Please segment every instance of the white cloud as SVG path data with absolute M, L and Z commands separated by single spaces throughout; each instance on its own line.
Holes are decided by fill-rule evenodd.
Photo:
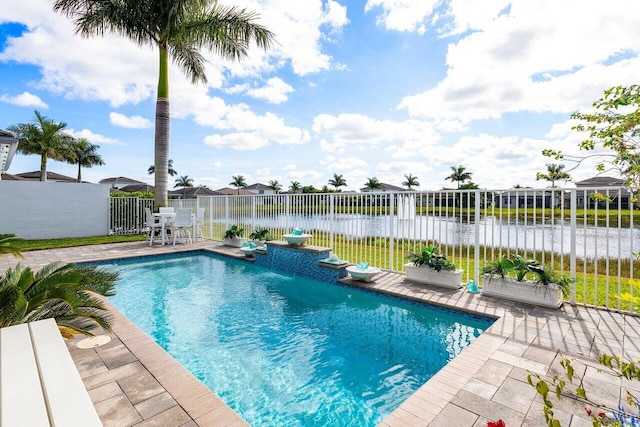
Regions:
M 141 129 L 150 128 L 152 125 L 151 121 L 138 115 L 131 116 L 129 117 L 119 113 L 111 112 L 109 115 L 110 123 L 116 126 L 127 128 Z
M 306 183 L 310 181 L 319 179 L 323 174 L 316 170 L 294 170 L 287 173 L 287 179 L 291 181 L 298 181 L 304 184 L 302 185 L 307 185 Z
M 261 88 L 247 90 L 248 95 L 259 99 L 263 99 L 272 104 L 279 104 L 286 101 L 288 99 L 287 94 L 293 92 L 295 89 L 279 78 L 275 77 L 268 80 L 265 86 Z
M 328 156 L 320 162 L 321 165 L 326 166 L 326 169 L 330 172 L 346 172 L 351 171 L 355 169 L 365 169 L 369 166 L 368 162 L 358 157 L 354 157 L 336 158 L 332 156 Z
M 434 9 L 439 2 L 435 0 L 367 0 L 365 7 L 365 12 L 376 11 L 378 7 L 383 11 L 377 18 L 377 23 L 384 26 L 387 30 L 404 31 L 410 32 L 414 31 L 424 35 L 427 29 L 427 19 L 432 14 Z
M 26 107 L 31 107 L 47 109 L 49 107 L 41 98 L 36 95 L 32 94 L 28 92 L 23 92 L 21 95 L 11 96 L 7 94 L 0 95 L 0 101 L 15 105 Z
M 321 21 L 324 24 L 328 24 L 333 32 L 339 31 L 350 22 L 347 16 L 347 10 L 346 6 L 342 5 L 336 1 L 332 0 L 328 0 L 325 5 Z
M 262 148 L 268 145 L 269 141 L 263 137 L 260 136 L 256 133 L 230 133 L 232 134 L 220 135 L 212 135 L 205 137 L 205 144 L 218 148 L 227 148 L 240 151 L 255 150 Z
M 474 27 L 478 30 L 449 45 L 447 56 L 448 75 L 434 87 L 422 93 L 405 97 L 398 107 L 406 110 L 413 116 L 430 118 L 443 123 L 468 123 L 472 121 L 499 118 L 505 113 L 530 112 L 568 113 L 589 106 L 609 86 L 630 84 L 636 82 L 640 48 L 634 41 L 640 38 L 640 27 L 634 24 L 634 14 L 629 14 L 624 0 L 614 0 L 606 3 L 571 0 L 560 2 L 549 0 L 539 1 L 513 0 L 508 10 L 501 10 L 502 3 L 492 3 L 490 10 L 496 15 L 491 19 L 485 14 L 473 23 L 466 11 L 457 24 L 465 28 Z M 462 6 L 455 2 L 451 13 L 460 14 Z M 617 60 L 614 54 L 622 54 Z
M 97 134 L 87 129 L 83 129 L 79 131 L 75 131 L 74 129 L 67 129 L 64 131 L 76 138 L 82 138 L 86 139 L 92 143 L 97 144 L 104 144 L 123 145 L 127 145 L 122 142 L 116 139 L 110 138 L 100 134 Z

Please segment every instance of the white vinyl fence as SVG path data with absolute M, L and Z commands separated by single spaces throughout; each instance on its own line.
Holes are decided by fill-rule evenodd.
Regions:
M 511 256 L 518 254 L 535 259 L 556 271 L 576 278 L 570 301 L 622 310 L 636 310 L 640 304 L 634 300 L 640 291 L 629 281 L 640 274 L 634 255 L 640 248 L 640 230 L 636 223 L 629 192 L 620 188 L 534 190 L 530 189 L 441 191 L 433 192 L 294 194 L 200 197 L 196 200 L 173 200 L 169 203 L 177 207 L 205 207 L 205 238 L 222 240 L 225 229 L 234 224 L 244 228 L 246 237 L 259 226 L 269 229 L 271 238 L 281 240 L 283 235 L 297 227 L 314 236 L 307 244 L 329 247 L 341 258 L 356 263 L 362 261 L 389 270 L 403 272 L 408 252 L 420 252 L 424 246 L 436 246 L 463 270 L 465 279 L 479 280 L 481 266 L 504 255 Z M 139 219 L 136 228 L 120 229 L 112 223 L 112 232 L 139 232 L 144 226 L 140 207 L 153 201 L 123 202 L 132 205 Z M 112 213 L 119 210 L 113 198 Z

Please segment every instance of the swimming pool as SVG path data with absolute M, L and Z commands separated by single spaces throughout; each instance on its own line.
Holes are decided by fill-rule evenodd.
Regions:
M 117 296 L 110 298 L 113 304 L 252 425 L 347 425 L 372 426 L 378 423 L 488 327 L 493 320 L 410 302 L 340 285 L 333 285 L 285 275 L 244 262 L 203 253 L 118 261 L 106 264 L 120 272 L 121 278 L 116 287 Z

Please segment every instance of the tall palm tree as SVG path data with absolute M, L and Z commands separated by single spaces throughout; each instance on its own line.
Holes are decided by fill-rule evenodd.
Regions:
M 78 170 L 77 178 L 78 182 L 82 182 L 81 168 L 84 167 L 90 168 L 95 165 L 103 165 L 105 164 L 101 156 L 96 152 L 100 147 L 91 143 L 87 140 L 83 138 L 73 140 L 69 145 L 69 154 L 67 157 L 67 161 L 72 164 L 77 164 Z
M 193 179 L 189 178 L 188 175 L 184 175 L 186 176 L 181 176 L 175 180 L 175 183 L 174 188 L 183 188 L 183 198 L 187 197 L 186 196 L 186 188 L 192 188 L 193 186 Z
M 13 269 L 8 269 L 0 279 L 0 327 L 4 327 L 49 318 L 54 318 L 64 337 L 77 333 L 92 335 L 91 330 L 97 325 L 107 331 L 111 329 L 110 316 L 102 299 L 96 295 L 111 296 L 115 294 L 114 286 L 119 274 L 115 272 L 109 272 L 93 267 L 78 267 L 73 264 L 53 263 L 34 273 L 30 268 L 18 265 Z
M 555 188 L 555 181 L 562 181 L 566 182 L 571 180 L 571 176 L 566 172 L 564 172 L 565 164 L 546 164 L 547 173 L 537 173 L 536 180 L 542 179 L 551 182 L 551 188 Z
M 240 193 L 240 189 L 242 188 L 246 188 L 247 186 L 244 175 L 235 175 L 237 176 L 232 176 L 232 180 L 233 181 L 228 184 L 230 185 L 237 188 L 238 194 L 237 192 L 238 196 Z
M 328 180 L 328 184 L 332 186 L 337 190 L 341 187 L 346 187 L 348 182 L 344 179 L 342 174 L 334 174 L 332 179 Z
M 461 165 L 459 166 L 451 166 L 452 174 L 445 179 L 453 182 L 457 182 L 457 188 L 460 189 L 460 185 L 465 181 L 471 179 L 472 173 L 466 171 L 466 167 Z
M 416 177 L 411 174 L 407 175 L 404 175 L 404 176 L 406 180 L 400 185 L 407 187 L 408 190 L 412 190 L 413 187 L 418 187 L 421 185 L 420 184 L 417 177 Z
M 168 184 L 169 126 L 170 120 L 168 62 L 170 58 L 189 77 L 192 83 L 207 82 L 205 71 L 205 58 L 200 51 L 202 47 L 230 60 L 239 60 L 247 56 L 249 46 L 253 41 L 261 48 L 268 49 L 274 38 L 273 34 L 263 26 L 254 23 L 257 14 L 236 7 L 224 6 L 215 1 L 201 0 L 123 0 L 117 1 L 91 0 L 56 0 L 52 9 L 74 19 L 77 33 L 84 37 L 101 36 L 106 32 L 119 34 L 142 46 L 157 47 L 159 52 L 159 72 L 155 127 L 155 207 L 168 206 Z
M 35 119 L 33 123 L 20 123 L 9 126 L 8 130 L 15 134 L 19 142 L 17 151 L 26 154 L 36 154 L 41 156 L 40 169 L 40 181 L 47 181 L 47 159 L 60 160 L 64 161 L 68 143 L 72 137 L 62 131 L 68 126 L 63 122 L 56 122 L 44 116 L 35 109 Z
M 168 163 L 168 174 L 173 177 L 174 176 L 178 174 L 178 173 L 173 167 L 173 160 L 169 158 Z M 155 165 L 150 165 L 147 171 L 149 175 L 151 175 L 155 173 Z
M 381 186 L 381 184 L 379 180 L 375 177 L 370 177 L 372 178 L 367 178 L 367 183 L 366 181 L 365 186 L 371 189 L 379 189 Z
M 297 181 L 291 181 L 291 183 L 289 189 L 291 192 L 296 193 L 302 188 L 301 183 Z
M 278 180 L 270 180 L 269 183 L 268 187 L 273 190 L 276 194 L 279 193 L 282 188 L 283 187 L 279 184 Z

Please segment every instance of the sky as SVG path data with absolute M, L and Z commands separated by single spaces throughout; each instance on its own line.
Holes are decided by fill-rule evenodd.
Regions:
M 346 190 L 359 190 L 370 177 L 399 186 L 409 173 L 417 177 L 422 191 L 456 187 L 447 179 L 453 166 L 464 165 L 475 183 L 482 189 L 506 189 L 517 185 L 544 188 L 550 183 L 536 180 L 536 173 L 546 171 L 545 164 L 558 162 L 542 156 L 542 149 L 551 148 L 578 155 L 578 143 L 585 137 L 572 129 L 571 113 L 592 111 L 592 104 L 611 86 L 637 84 L 640 73 L 640 21 L 629 9 L 631 0 L 442 0 L 220 0 L 221 4 L 237 5 L 259 14 L 257 22 L 274 32 L 276 43 L 266 52 L 254 46 L 242 62 L 229 62 L 205 50 L 207 84 L 192 85 L 177 67 L 170 66 L 171 137 L 169 155 L 178 174 L 213 189 L 228 187 L 233 175 L 243 175 L 249 184 L 277 180 L 285 190 L 295 181 L 320 188 L 337 173 L 347 180 Z M 55 121 L 67 123 L 67 132 L 97 144 L 105 165 L 82 169 L 85 182 L 122 176 L 154 184 L 146 169 L 153 164 L 155 103 L 158 74 L 158 49 L 138 46 L 116 35 L 82 38 L 74 33 L 73 21 L 52 11 L 52 0 L 1 0 L 0 27 L 0 129 L 34 120 L 34 109 Z M 8 172 L 13 174 L 40 169 L 40 156 L 16 154 Z M 570 172 L 574 182 L 597 175 L 593 164 L 584 163 Z M 77 166 L 50 160 L 47 170 L 75 177 Z M 567 171 L 574 166 L 565 161 Z

